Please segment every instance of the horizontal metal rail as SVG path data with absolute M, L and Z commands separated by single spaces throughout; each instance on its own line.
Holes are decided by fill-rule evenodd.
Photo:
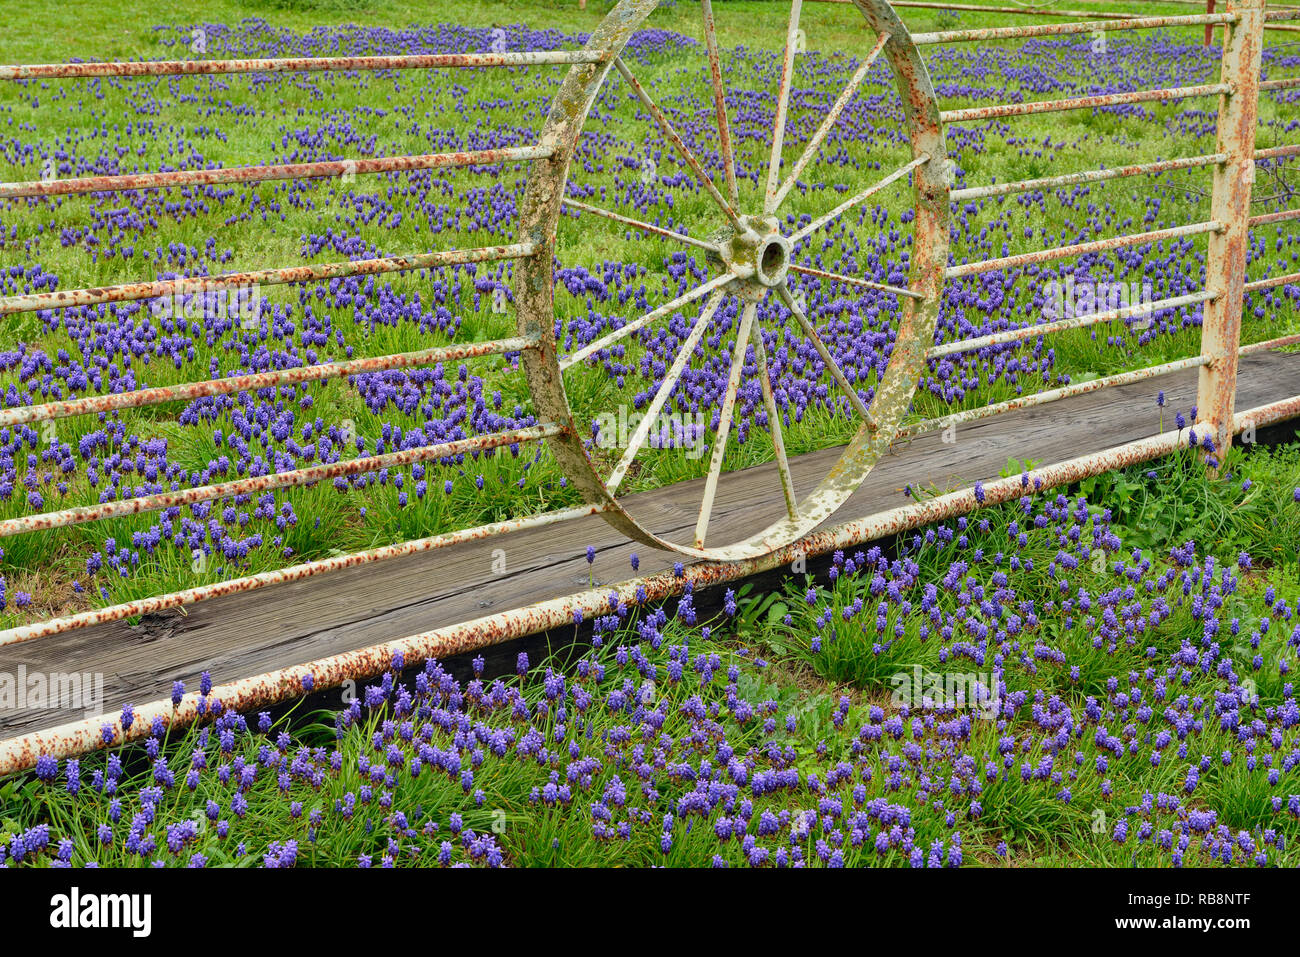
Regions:
M 1287 210 L 1253 216 L 1248 221 L 1248 225 L 1253 228 L 1254 227 L 1298 219 L 1300 219 L 1300 209 Z
M 1239 350 L 1239 355 L 1250 355 L 1276 348 L 1300 344 L 1300 334 L 1292 334 L 1241 346 Z
M 336 556 L 166 594 L 149 597 L 0 631 L 0 647 L 11 645 L 143 615 L 191 605 L 215 598 L 257 590 L 268 586 L 298 581 L 335 571 L 381 562 L 531 528 L 543 527 L 596 514 L 603 510 L 599 505 L 585 505 L 561 509 L 348 554 Z
M 386 56 L 308 57 L 208 60 L 90 62 L 82 63 L 0 65 L 0 80 L 53 79 L 101 77 L 123 77 L 300 72 L 392 70 L 557 65 L 567 65 L 602 62 L 608 57 L 604 53 L 581 50 L 566 51 L 531 51 L 488 53 L 462 53 Z
M 1140 233 L 1108 238 L 1075 245 L 1047 249 L 990 260 L 947 267 L 944 278 L 958 278 L 969 275 L 1032 264 L 1096 252 L 1201 234 L 1222 231 L 1224 225 L 1216 220 Z
M 1116 386 L 1124 385 L 1209 364 L 1209 357 L 1198 355 L 1166 363 L 1077 383 L 967 410 L 901 427 L 895 439 L 908 438 L 934 431 L 940 431 L 954 425 L 991 417 L 1020 409 L 1034 407 Z
M 1016 6 L 998 6 L 975 4 L 934 2 L 930 0 L 892 0 L 891 5 L 898 8 L 934 9 L 978 13 L 988 13 L 1084 19 L 1134 20 L 1145 19 L 1140 13 L 1093 10 L 1074 10 L 1031 4 Z M 1275 31 L 1300 32 L 1300 27 L 1265 22 L 1262 29 Z M 1207 5 L 1203 0 L 1164 0 L 1165 3 L 1193 6 L 1205 9 Z M 1226 27 L 1223 23 L 1206 24 L 1207 46 L 1212 31 Z M 810 0 L 810 2 L 851 3 L 853 0 Z M 1297 11 L 1294 7 L 1269 8 L 1270 10 L 1283 11 Z M 1074 0 L 1078 3 L 1109 2 L 1109 0 Z M 1279 20 L 1296 18 L 1277 17 Z
M 100 287 L 0 297 L 0 316 L 31 311 L 147 299 L 249 286 L 286 284 L 355 276 L 381 274 L 452 265 L 521 258 L 533 255 L 537 247 L 529 243 L 470 249 L 457 249 L 404 256 L 309 265 L 226 274 L 214 277 L 191 277 Z
M 950 201 L 957 202 L 1083 183 L 1098 182 L 1118 178 L 1209 166 L 1227 161 L 1227 154 L 1214 154 L 1074 173 L 1028 180 L 959 189 L 950 191 Z
M 1122 20 L 1104 19 L 1074 24 L 1051 24 L 960 30 L 912 34 L 913 40 L 918 46 L 960 42 L 1031 38 L 1035 37 L 1162 28 L 1164 27 L 1235 23 L 1238 18 L 1235 14 L 1224 13 L 1179 16 L 1149 17 Z
M 1029 15 L 1069 18 L 1121 20 L 1143 19 L 1141 14 L 1129 12 L 1114 12 L 1095 10 L 1074 10 L 1045 6 L 1028 5 L 1020 6 L 996 6 L 980 4 L 949 3 L 933 2 L 929 0 L 891 0 L 891 6 L 898 8 L 910 8 L 948 10 L 958 12 L 966 12 Z M 1192 5 L 1204 6 L 1199 0 L 1192 0 Z
M 1081 109 L 1093 109 L 1117 105 L 1157 101 L 1161 102 L 1231 93 L 1231 85 L 1224 83 L 1216 83 L 1196 86 L 1106 94 L 1058 100 L 1037 101 L 941 111 L 940 118 L 943 123 L 957 123 Z
M 1269 159 L 1284 158 L 1292 156 L 1300 155 L 1300 144 L 1290 144 L 1279 146 L 1254 150 L 1254 158 L 1256 162 Z
M 0 410 L 0 428 L 41 421 L 200 398 L 349 376 L 357 374 L 439 364 L 443 362 L 509 353 L 537 347 L 537 338 L 515 337 L 507 339 L 451 345 L 406 353 L 338 361 L 265 372 L 244 374 L 223 378 L 95 396 Z
M 232 481 L 224 483 L 113 501 L 0 521 L 0 538 L 37 531 L 144 513 L 239 495 L 312 484 L 325 480 L 422 462 L 537 440 L 561 434 L 564 430 L 562 426 L 550 423 L 497 433 L 490 433 L 454 441 Z
M 1067 174 L 1050 177 L 958 189 L 950 192 L 951 202 L 960 202 L 1024 192 L 1147 174 L 1155 174 L 1183 169 L 1213 166 L 1228 161 L 1227 153 L 1211 154 Z M 1260 161 L 1300 154 L 1300 145 L 1255 150 L 1255 161 Z
M 472 651 L 549 629 L 571 625 L 577 610 L 587 619 L 611 612 L 610 596 L 616 596 L 620 606 L 677 597 L 689 587 L 696 590 L 737 580 L 806 559 L 897 534 L 1029 494 L 1021 476 L 989 480 L 978 492 L 970 486 L 810 534 L 761 558 L 729 562 L 702 562 L 686 566 L 680 576 L 669 572 L 594 589 L 438 629 L 394 641 L 306 662 L 300 665 L 214 685 L 209 696 L 230 710 L 247 711 L 300 698 L 308 684 L 317 691 L 339 686 L 348 680 L 364 680 L 391 670 L 394 653 L 400 651 L 407 666 Z M 169 697 L 133 706 L 134 721 L 130 729 L 123 729 L 119 714 L 107 714 L 75 721 L 0 742 L 0 776 L 31 769 L 41 755 L 61 758 L 119 745 L 148 736 L 155 717 L 168 728 L 181 728 L 200 720 L 199 695 L 189 692 L 174 706 Z M 1209 435 L 1210 429 L 1201 425 L 1169 432 L 1029 471 L 1030 489 L 1041 491 L 1076 482 L 1086 477 L 1144 462 L 1189 446 L 1189 436 Z M 1300 416 L 1300 396 L 1235 413 L 1233 430 L 1263 426 Z
M 951 354 L 975 351 L 991 346 L 1004 344 L 1037 337 L 1061 331 L 1086 328 L 1095 325 L 1138 315 L 1149 315 L 1160 311 L 1207 302 L 1215 298 L 1215 293 L 1205 291 L 1151 302 L 1138 303 L 1105 311 L 1062 319 L 943 344 L 935 346 L 927 352 L 927 359 L 935 359 Z
M 554 147 L 530 146 L 412 156 L 195 170 L 128 174 L 8 183 L 0 183 L 0 199 L 10 199 L 186 186 L 263 182 L 277 180 L 337 177 L 349 175 L 422 170 L 528 161 L 548 158 L 555 153 Z
M 1279 90 L 1295 88 L 1300 85 L 1300 77 L 1293 77 L 1291 78 L 1285 78 L 1260 81 L 1259 86 L 1259 90 Z
M 1247 292 L 1257 291 L 1287 284 L 1300 284 L 1300 272 L 1246 282 L 1243 289 Z

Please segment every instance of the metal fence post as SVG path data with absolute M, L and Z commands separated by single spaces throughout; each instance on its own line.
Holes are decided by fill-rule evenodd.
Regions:
M 1221 95 L 1217 123 L 1217 151 L 1228 158 L 1214 169 L 1210 219 L 1223 224 L 1222 231 L 1209 234 L 1206 289 L 1216 295 L 1203 307 L 1202 354 L 1208 361 L 1200 371 L 1198 394 L 1198 421 L 1212 424 L 1220 462 L 1231 441 L 1249 231 L 1248 223 L 1255 170 L 1254 156 L 1262 46 L 1264 0 L 1228 0 L 1227 11 L 1237 15 L 1237 22 L 1224 24 L 1221 81 L 1232 88 Z

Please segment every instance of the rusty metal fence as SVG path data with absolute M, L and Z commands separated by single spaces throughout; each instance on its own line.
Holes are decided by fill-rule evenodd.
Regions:
M 1142 19 L 1141 13 L 1064 9 L 1055 6 L 1026 4 L 1017 6 L 1000 6 L 976 3 L 944 3 L 937 0 L 892 0 L 895 8 L 936 10 L 942 12 L 1051 17 L 1069 19 L 1102 20 L 1127 20 Z M 1217 0 L 1155 0 L 1164 4 L 1177 5 L 1204 6 L 1207 14 L 1214 14 Z M 1204 46 L 1211 46 L 1216 31 L 1222 28 L 1222 21 L 1206 21 Z M 1300 32 L 1300 26 L 1279 23 L 1265 22 L 1264 30 L 1282 32 Z M 812 0 L 817 2 L 846 4 L 854 0 Z M 1079 0 L 1084 4 L 1092 2 L 1106 3 L 1110 0 Z M 1295 7 L 1281 7 L 1272 3 L 1274 10 L 1291 10 Z
M 1300 282 L 1300 272 L 1247 282 L 1246 257 L 1252 228 L 1300 219 L 1300 208 L 1251 216 L 1251 193 L 1257 163 L 1300 155 L 1300 144 L 1257 150 L 1255 140 L 1260 93 L 1300 87 L 1300 78 L 1260 81 L 1264 29 L 1300 18 L 1300 9 L 1265 9 L 1262 0 L 1230 0 L 1223 12 L 1173 17 L 1105 17 L 1078 23 L 910 33 L 885 0 L 851 0 L 878 38 L 784 183 L 778 171 L 801 1 L 791 3 L 767 190 L 760 212 L 741 212 L 711 3 L 701 0 L 725 179 L 720 190 L 622 59 L 620 52 L 658 0 L 621 0 L 583 50 L 510 53 L 95 63 L 0 66 L 0 80 L 344 70 L 389 70 L 554 65 L 570 67 L 536 145 L 455 153 L 0 183 L 0 199 L 38 198 L 193 185 L 246 183 L 509 163 L 532 164 L 516 244 L 0 297 L 0 315 L 226 290 L 254 283 L 271 285 L 504 260 L 516 262 L 517 336 L 0 410 L 1 427 L 482 356 L 518 354 L 543 421 L 538 425 L 249 478 L 0 521 L 0 538 L 331 479 L 527 442 L 547 441 L 587 504 L 119 604 L 0 632 L 0 647 L 478 539 L 598 513 L 633 538 L 700 559 L 681 575 L 651 577 L 220 685 L 212 691 L 229 707 L 250 708 L 382 672 L 399 649 L 409 664 L 562 625 L 577 611 L 604 613 L 612 590 L 623 601 L 666 598 L 690 586 L 729 581 L 811 555 L 969 511 L 978 505 L 972 488 L 825 529 L 818 530 L 898 438 L 1186 369 L 1199 368 L 1198 420 L 1189 428 L 1033 470 L 1036 487 L 1050 487 L 1199 444 L 1222 455 L 1238 430 L 1300 416 L 1300 394 L 1245 411 L 1234 408 L 1239 356 L 1300 342 L 1300 334 L 1240 346 L 1244 294 Z M 723 407 L 717 448 L 725 446 L 745 345 L 754 345 L 788 516 L 747 541 L 707 549 L 703 538 L 723 461 L 713 456 L 694 543 L 667 543 L 626 512 L 617 494 L 630 454 L 607 476 L 594 470 L 564 393 L 562 372 L 653 320 L 697 302 L 701 312 L 656 400 L 663 402 L 724 294 L 746 303 Z M 893 182 L 912 182 L 917 216 L 911 276 L 900 288 L 812 269 L 793 261 L 794 236 L 784 236 L 772 214 L 876 58 L 889 62 L 906 112 L 913 159 L 807 228 L 803 235 Z M 1219 82 L 1202 85 L 958 109 L 940 109 L 919 50 L 938 45 L 1203 25 L 1223 32 Z M 944 126 L 1046 113 L 1194 98 L 1218 98 L 1215 153 L 957 190 L 944 141 Z M 934 345 L 939 300 L 946 280 L 1193 235 L 1207 237 L 1206 285 L 1200 292 Z M 1135 313 L 1198 305 L 1204 309 L 1199 355 L 907 425 L 904 420 L 921 373 L 933 359 L 1124 319 Z M 948 262 L 948 204 L 1050 188 L 1198 168 L 1212 176 L 1211 217 L 1201 222 L 963 264 Z M 568 356 L 560 356 L 552 327 L 553 256 L 561 207 L 710 251 L 722 274 Z M 567 171 L 592 102 L 612 70 L 618 72 L 730 224 L 727 236 L 705 241 L 650 225 L 564 196 Z M 801 502 L 795 497 L 753 309 L 769 293 L 785 303 L 860 417 L 859 432 L 830 476 Z M 850 386 L 784 283 L 791 271 L 890 291 L 904 308 L 891 361 L 870 409 Z M 179 705 L 163 700 L 138 706 L 133 730 L 111 716 L 81 721 L 0 743 L 0 774 L 31 766 L 39 754 L 70 754 L 124 741 L 146 732 L 153 717 L 181 725 L 199 716 L 198 695 L 187 695 Z M 1019 478 L 986 484 L 979 500 L 991 504 L 1024 494 Z M 898 0 L 896 6 L 953 6 Z

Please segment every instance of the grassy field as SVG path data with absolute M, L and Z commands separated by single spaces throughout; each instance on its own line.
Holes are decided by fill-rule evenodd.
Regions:
M 596 646 L 575 666 L 533 662 L 516 680 L 457 684 L 434 668 L 405 693 L 390 676 L 344 709 L 274 725 L 236 716 L 0 783 L 3 864 L 501 864 L 1294 865 L 1299 812 L 1292 667 L 1300 532 L 1300 449 L 1233 451 L 1219 478 L 1208 478 L 1193 453 L 1086 481 L 1072 500 L 1031 496 L 860 556 L 837 556 L 834 580 L 791 579 L 784 593 L 736 595 L 721 620 L 633 607 L 597 623 Z M 531 143 L 562 72 L 532 70 L 29 82 L 0 87 L 0 180 L 433 152 Z M 510 242 L 527 168 L 499 168 L 4 204 L 0 211 L 3 294 Z M 577 502 L 549 453 L 524 448 L 287 492 L 10 538 L 0 559 L 0 625 L 4 626 Z M 522 376 L 507 358 L 418 373 L 397 373 L 0 432 L 0 519 L 415 445 L 535 421 Z M 0 369 L 6 406 L 505 336 L 515 328 L 507 264 L 266 289 L 258 316 L 166 317 L 138 305 L 9 316 Z M 11 10 L 0 61 L 397 52 L 576 46 L 609 6 L 577 3 L 313 4 L 205 4 L 200 24 L 116 2 Z M 1215 81 L 1218 61 L 1192 28 L 1091 46 L 1092 38 L 966 46 L 927 55 L 943 108 Z M 1214 102 L 1195 100 L 949 128 L 948 149 L 965 186 L 1214 151 Z M 970 261 L 1206 219 L 1208 175 L 1194 171 L 954 206 L 951 260 Z M 910 413 L 914 420 L 1196 353 L 1200 314 L 1192 307 L 1141 325 L 1117 323 L 933 364 Z M 571 349 L 702 281 L 708 264 L 662 242 L 581 218 L 562 221 L 556 334 Z M 721 219 L 616 81 L 597 102 L 569 184 L 570 195 L 695 236 L 711 236 Z M 1153 299 L 1203 287 L 1203 237 L 1083 259 L 1068 272 L 1028 271 L 948 284 L 939 342 L 1041 321 L 1052 280 L 1150 285 Z M 767 157 L 785 5 L 716 0 L 746 206 L 755 204 Z M 891 79 L 875 69 L 790 201 L 787 228 L 825 211 L 909 157 Z M 696 5 L 681 1 L 656 12 L 625 58 L 711 169 L 719 169 Z M 784 308 L 760 310 L 794 454 L 846 441 L 855 426 Z M 850 8 L 808 3 L 785 158 L 791 163 L 872 42 Z M 896 282 L 908 263 L 910 196 L 904 188 L 875 196 L 797 253 L 829 270 Z M 565 377 L 578 420 L 645 403 L 690 326 L 681 315 Z M 888 355 L 897 301 L 834 283 L 801 287 L 821 334 L 867 398 Z M 671 408 L 712 425 L 738 316 L 733 305 L 717 315 Z M 998 689 L 993 718 L 897 696 L 900 676 L 956 671 L 985 675 Z M 772 449 L 752 376 L 742 391 L 727 469 L 769 459 Z M 703 474 L 698 448 L 649 449 L 624 488 L 647 488 Z M 1300 330 L 1294 293 L 1249 300 L 1243 342 Z M 1296 270 L 1298 237 L 1284 224 L 1256 231 L 1250 278 Z M 1260 105 L 1260 146 L 1295 140 L 1295 93 L 1276 93 Z M 1032 22 L 1029 18 L 909 9 L 903 17 L 913 31 Z M 1260 211 L 1297 206 L 1286 167 L 1262 173 Z M 1267 75 L 1295 75 L 1300 62 L 1285 34 L 1269 35 Z M 1152 384 L 1152 424 L 1192 410 L 1158 409 Z M 1143 13 L 1188 13 L 1186 5 L 1142 4 Z

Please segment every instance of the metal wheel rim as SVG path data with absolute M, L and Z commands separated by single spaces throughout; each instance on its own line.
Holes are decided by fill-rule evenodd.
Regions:
M 911 169 L 914 185 L 913 245 L 907 287 L 921 298 L 900 297 L 900 318 L 891 357 L 874 395 L 867 418 L 818 486 L 800 500 L 796 511 L 742 540 L 722 547 L 698 547 L 671 541 L 647 529 L 612 493 L 586 451 L 567 399 L 554 332 L 554 259 L 569 167 L 592 104 L 631 36 L 659 4 L 659 0 L 621 0 L 591 35 L 585 50 L 602 53 L 601 62 L 573 65 L 556 95 L 539 141 L 556 152 L 532 164 L 521 209 L 521 237 L 536 246 L 537 254 L 520 260 L 514 276 L 519 335 L 537 338 L 539 347 L 525 351 L 521 358 L 530 392 L 540 411 L 562 431 L 546 439 L 561 468 L 589 504 L 599 506 L 604 520 L 634 541 L 700 559 L 733 560 L 760 557 L 802 538 L 831 516 L 863 482 L 896 437 L 926 365 L 926 353 L 933 340 L 948 253 L 949 169 L 938 105 L 928 73 L 906 27 L 885 0 L 852 0 L 878 38 L 888 33 L 881 52 L 891 66 L 902 103 L 914 162 L 929 157 Z M 686 342 L 683 352 L 696 346 Z

